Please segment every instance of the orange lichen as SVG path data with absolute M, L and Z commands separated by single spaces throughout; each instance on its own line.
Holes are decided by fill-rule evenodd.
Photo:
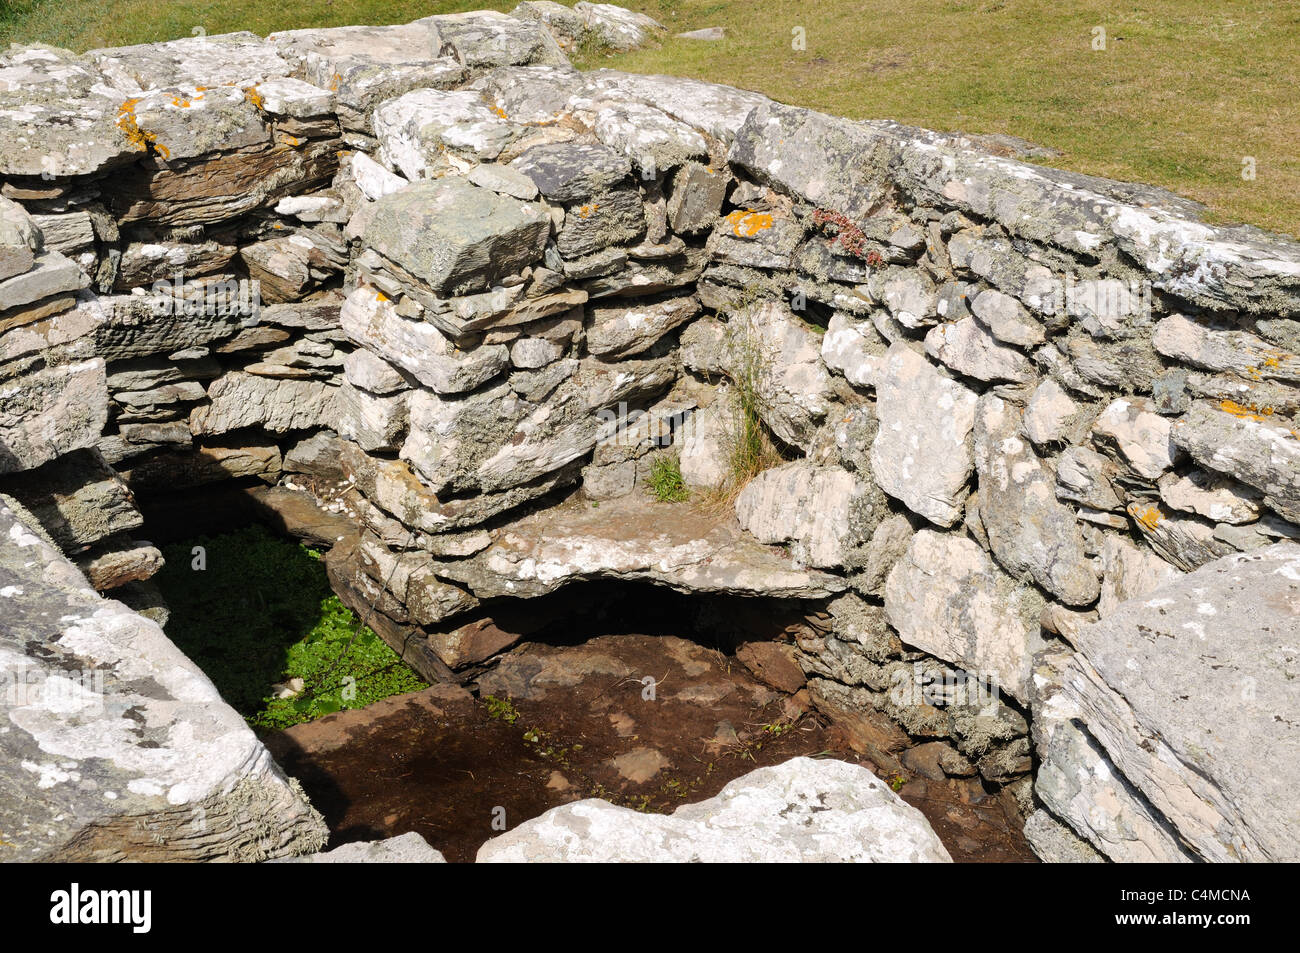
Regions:
M 583 205 L 577 210 L 580 217 L 584 219 L 588 218 L 599 208 L 599 204 L 593 204 L 589 205 Z
M 493 105 L 491 108 L 494 113 L 501 119 L 508 119 L 507 113 L 503 109 L 498 106 Z
M 155 135 L 144 130 L 139 127 L 135 111 L 140 98 L 127 99 L 119 108 L 116 123 L 123 132 L 127 140 L 144 151 L 148 151 L 152 148 L 164 158 L 170 157 L 170 151 L 164 146 L 158 143 Z
M 257 83 L 245 90 L 245 97 L 249 103 L 260 110 L 264 109 L 264 98 L 257 91 Z
M 742 211 L 738 210 L 729 214 L 726 218 L 726 223 L 732 227 L 733 233 L 739 237 L 749 238 L 773 226 L 773 219 L 770 214 L 751 211 Z
M 1134 507 L 1130 514 L 1141 524 L 1149 530 L 1155 530 L 1161 518 L 1161 513 L 1158 507 L 1152 505 L 1145 508 Z
M 173 106 L 180 108 L 190 108 L 194 102 L 203 99 L 207 87 L 197 86 L 193 97 L 187 97 L 179 93 L 175 96 L 173 96 L 171 102 Z
M 1219 401 L 1219 408 L 1224 412 L 1239 418 L 1248 419 L 1258 421 L 1263 421 L 1274 412 L 1271 408 L 1261 408 L 1250 405 L 1243 405 L 1231 400 L 1225 400 Z

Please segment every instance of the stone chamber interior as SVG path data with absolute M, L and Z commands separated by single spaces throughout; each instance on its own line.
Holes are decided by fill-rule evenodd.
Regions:
M 751 815 L 725 849 L 800 850 L 802 828 L 863 811 L 878 819 L 828 839 L 831 859 L 1214 861 L 1297 859 L 1300 720 L 1294 717 L 1300 596 L 1300 245 L 1287 237 L 1203 222 L 1198 206 L 1158 189 L 1067 173 L 1020 160 L 1030 145 L 830 116 L 722 85 L 570 66 L 565 50 L 599 24 L 525 2 L 513 15 L 469 12 L 396 25 L 213 36 L 78 54 L 41 47 L 0 52 L 0 672 L 4 676 L 0 831 L 24 860 L 265 860 L 402 831 L 422 831 L 447 856 L 572 856 L 523 820 L 591 795 L 626 806 L 616 826 L 718 793 L 728 779 L 784 758 L 806 797 L 804 813 Z M 349 701 L 332 657 L 346 649 L 368 664 Z M 82 692 L 68 672 L 102 678 L 102 690 Z M 832 788 L 841 810 L 808 808 Z
M 1036 859 L 1023 836 L 1021 807 L 1002 785 L 983 780 L 971 765 L 954 774 L 957 749 L 914 739 L 886 716 L 831 719 L 812 706 L 807 678 L 794 659 L 798 643 L 827 635 L 828 614 L 799 600 L 681 592 L 653 583 L 592 579 L 531 600 L 500 599 L 482 606 L 493 626 L 522 635 L 523 643 L 429 692 L 412 683 L 422 676 L 392 655 L 375 664 L 334 647 L 327 678 L 304 684 L 296 699 L 310 698 L 315 690 L 400 665 L 410 678 L 393 683 L 421 694 L 347 705 L 341 714 L 289 710 L 255 728 L 287 773 L 298 780 L 330 828 L 329 848 L 417 832 L 451 861 L 470 861 L 504 820 L 512 826 L 579 797 L 598 797 L 643 811 L 664 812 L 714 796 L 729 780 L 792 757 L 830 757 L 866 765 L 926 816 L 956 861 L 1023 862 Z M 233 481 L 204 488 L 137 496 L 144 523 L 136 535 L 166 552 L 173 569 L 155 578 L 162 605 L 193 597 L 193 589 L 173 586 L 172 577 L 214 572 L 212 545 L 241 531 L 260 530 L 283 547 L 271 547 L 278 559 L 299 560 L 294 545 L 325 551 L 347 523 L 304 489 L 268 498 L 260 482 Z M 275 650 L 254 672 L 264 695 L 285 684 L 289 649 L 309 636 L 319 620 L 320 588 L 330 584 L 322 568 L 308 598 L 290 606 L 269 604 L 253 580 L 262 572 L 271 592 L 295 575 L 237 545 L 220 552 L 234 563 L 218 580 L 198 582 L 226 607 L 219 627 L 196 633 L 204 641 L 254 621 Z M 227 688 L 225 662 L 207 670 L 227 700 L 243 713 L 266 711 L 242 685 Z M 187 637 L 171 611 L 163 629 L 203 667 L 213 645 Z M 203 546 L 204 569 L 193 568 L 194 546 Z M 273 727 L 282 720 L 299 720 L 292 728 Z

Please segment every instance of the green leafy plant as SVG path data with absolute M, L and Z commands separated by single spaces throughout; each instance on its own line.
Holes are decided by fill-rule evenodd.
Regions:
M 681 502 L 690 498 L 690 490 L 686 485 L 681 472 L 679 456 L 664 454 L 655 458 L 651 465 L 648 478 L 648 484 L 652 493 L 659 502 Z
M 485 704 L 490 717 L 501 720 L 512 725 L 519 719 L 519 712 L 510 698 L 502 699 L 492 695 L 487 695 L 482 699 Z

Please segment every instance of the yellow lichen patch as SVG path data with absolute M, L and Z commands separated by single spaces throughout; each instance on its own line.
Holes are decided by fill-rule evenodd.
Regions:
M 1149 530 L 1154 530 L 1160 521 L 1161 517 L 1161 513 L 1158 507 L 1152 505 L 1144 508 L 1135 507 L 1131 512 L 1132 516 L 1141 524 Z
M 577 210 L 580 217 L 584 219 L 588 218 L 599 208 L 599 204 L 593 204 L 589 205 L 583 205 Z
M 342 79 L 341 73 L 335 72 L 331 78 L 330 87 L 329 87 L 331 91 L 337 92 Z
M 379 291 L 375 291 L 375 297 L 377 302 L 385 302 L 389 300 L 383 293 Z
M 773 219 L 771 214 L 737 210 L 729 214 L 726 218 L 726 223 L 732 227 L 733 233 L 739 237 L 749 238 L 773 226 Z
M 152 147 L 164 158 L 170 157 L 170 150 L 156 142 L 156 137 L 139 127 L 135 113 L 135 109 L 139 102 L 139 97 L 126 100 L 119 108 L 116 123 L 123 132 L 126 139 L 144 151 L 149 151 Z
M 503 109 L 498 106 L 491 106 L 492 110 L 499 118 L 504 119 L 508 119 L 507 113 Z
M 264 110 L 264 99 L 257 90 L 257 83 L 245 90 L 245 97 L 249 103 L 260 110 Z
M 1231 400 L 1224 399 L 1219 402 L 1219 408 L 1224 412 L 1240 418 L 1258 421 L 1263 421 L 1274 412 L 1269 408 L 1261 408 L 1250 405 L 1243 405 Z

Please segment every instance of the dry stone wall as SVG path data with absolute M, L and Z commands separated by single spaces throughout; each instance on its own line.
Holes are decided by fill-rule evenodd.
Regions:
M 494 622 L 500 605 L 591 579 L 646 580 L 682 591 L 801 600 L 804 619 L 792 629 L 814 704 L 848 725 L 879 763 L 910 739 L 928 739 L 941 771 L 1011 785 L 1030 815 L 1030 839 L 1047 859 L 1296 859 L 1282 791 L 1253 781 L 1237 760 L 1247 752 L 1277 769 L 1300 762 L 1293 698 L 1300 550 L 1300 244 L 1252 229 L 1204 225 L 1193 204 L 1162 191 L 1022 163 L 1008 146 L 881 121 L 853 122 L 698 81 L 571 68 L 564 53 L 594 30 L 606 46 L 643 41 L 655 28 L 607 5 L 526 3 L 514 12 L 429 17 L 410 24 L 217 36 L 77 55 L 41 46 L 0 55 L 0 491 L 102 590 L 156 614 L 147 585 L 162 557 L 134 535 L 141 523 L 134 495 L 247 479 L 310 488 L 356 526 L 329 554 L 331 579 L 343 598 L 429 678 L 469 680 L 528 631 Z M 653 461 L 671 454 L 698 493 L 727 482 L 742 408 L 753 407 L 784 459 L 738 492 L 733 518 L 694 504 L 655 504 L 644 490 Z M 1107 632 L 1149 633 L 1168 593 L 1197 593 L 1192 615 L 1136 655 L 1154 694 L 1135 698 Z M 1249 690 L 1251 704 L 1189 708 L 1186 689 L 1218 669 L 1219 700 Z M 1193 741 L 1196 728 L 1242 745 L 1235 754 Z

